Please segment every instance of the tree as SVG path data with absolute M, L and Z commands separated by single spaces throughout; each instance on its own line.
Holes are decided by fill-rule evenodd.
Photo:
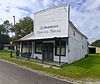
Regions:
M 0 50 L 4 49 L 3 48 L 4 43 L 5 44 L 9 44 L 10 42 L 9 35 L 4 34 L 0 34 Z
M 1 34 L 0 37 L 0 44 L 9 44 L 10 42 L 10 40 L 9 35 L 3 34 Z
M 15 28 L 11 29 L 12 31 L 16 33 L 16 38 L 19 39 L 23 37 L 33 31 L 33 21 L 30 17 L 26 17 L 24 18 L 19 20 L 19 22 L 15 24 Z
M 97 40 L 91 43 L 91 47 L 92 46 L 100 47 L 100 39 Z
M 8 20 L 7 20 L 3 22 L 4 23 L 0 25 L 0 34 L 7 34 L 8 36 L 8 32 L 9 33 L 11 28 L 13 27 L 11 23 L 10 24 Z
M 9 30 L 12 26 L 12 23 L 11 25 L 7 19 L 6 21 L 2 22 L 4 23 L 0 25 L 0 50 L 3 49 L 3 45 L 5 44 L 9 44 L 10 43 L 10 39 L 8 33 L 11 31 Z

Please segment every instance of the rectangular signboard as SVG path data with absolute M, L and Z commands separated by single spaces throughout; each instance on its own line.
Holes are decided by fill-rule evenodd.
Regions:
M 68 37 L 68 6 L 59 6 L 61 7 L 57 7 L 41 11 L 37 13 L 35 13 L 34 20 L 34 34 L 37 36 L 35 37 L 46 38 L 63 37 Z

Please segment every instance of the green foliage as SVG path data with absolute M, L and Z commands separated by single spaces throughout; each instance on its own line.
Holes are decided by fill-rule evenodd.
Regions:
M 33 31 L 33 21 L 30 17 L 26 17 L 24 18 L 19 20 L 19 22 L 15 24 L 15 28 L 12 29 L 13 32 L 16 32 L 16 36 L 18 36 L 16 38 L 18 39 L 28 34 Z
M 16 40 L 15 37 L 16 36 L 12 36 L 11 38 L 10 36 L 10 42 L 14 42 Z
M 4 43 L 5 44 L 9 44 L 10 42 L 9 36 L 5 34 L 0 34 L 0 50 L 4 49 L 3 48 Z
M 100 39 L 98 40 L 94 41 L 96 42 L 91 43 L 91 47 L 92 46 L 100 47 Z
M 0 34 L 4 33 L 5 30 L 1 24 L 0 27 Z
M 1 34 L 3 37 L 2 37 L 0 38 L 0 42 L 5 42 L 2 40 L 7 39 L 7 40 L 6 41 L 10 42 L 8 41 L 9 37 L 8 39 L 6 38 L 4 38 L 5 36 L 2 35 L 10 35 L 8 34 L 11 32 L 15 33 L 16 31 L 16 38 L 18 39 L 25 36 L 26 35 L 33 31 L 33 21 L 30 17 L 26 17 L 24 18 L 19 20 L 19 22 L 15 24 L 15 27 L 7 20 L 3 22 L 4 23 L 0 25 L 0 36 Z M 11 41 L 15 41 L 15 39 L 16 41 L 15 36 L 11 37 L 10 39 Z
M 13 27 L 11 23 L 10 24 L 8 20 L 7 20 L 3 22 L 4 23 L 0 25 L 0 34 L 8 34 L 9 33 L 11 28 Z
M 9 44 L 10 42 L 9 35 L 4 34 L 0 34 L 0 44 Z
M 10 42 L 9 35 L 7 34 L 11 31 L 9 30 L 12 26 L 7 19 L 6 21 L 2 22 L 4 23 L 0 25 L 0 49 L 3 49 L 3 45 L 5 44 L 9 44 Z

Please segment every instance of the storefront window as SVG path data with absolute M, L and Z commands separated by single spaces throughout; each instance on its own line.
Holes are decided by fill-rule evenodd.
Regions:
M 41 54 L 41 43 L 35 43 L 35 53 L 37 53 Z
M 23 42 L 22 46 L 23 50 L 22 48 L 23 52 L 32 52 L 32 42 Z
M 23 50 L 22 48 L 23 51 L 21 52 L 27 52 L 27 46 L 26 42 L 23 42 L 22 46 Z
M 66 42 L 65 41 L 61 41 L 61 56 L 65 56 L 66 54 Z M 58 56 L 60 55 L 60 48 L 59 41 L 56 41 L 55 46 L 55 55 Z

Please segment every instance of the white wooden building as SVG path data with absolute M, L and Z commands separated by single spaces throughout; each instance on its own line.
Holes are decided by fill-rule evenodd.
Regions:
M 38 12 L 34 14 L 34 32 L 33 32 L 18 40 L 19 44 L 19 50 L 21 53 L 28 52 L 26 53 L 30 52 L 31 54 L 31 58 L 38 59 L 42 61 L 57 62 L 60 64 L 63 63 L 67 63 L 69 64 L 78 60 L 85 57 L 85 55 L 87 55 L 88 54 L 87 37 L 80 32 L 74 25 L 70 20 L 70 12 L 69 7 L 68 5 L 65 5 L 61 6 L 48 9 L 41 11 Z

